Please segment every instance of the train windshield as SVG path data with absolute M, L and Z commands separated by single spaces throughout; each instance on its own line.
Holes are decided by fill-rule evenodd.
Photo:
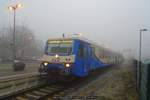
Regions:
M 54 54 L 52 53 L 59 53 L 57 54 L 61 53 L 70 54 L 72 53 L 72 41 L 49 41 L 48 44 L 47 52 L 50 53 Z

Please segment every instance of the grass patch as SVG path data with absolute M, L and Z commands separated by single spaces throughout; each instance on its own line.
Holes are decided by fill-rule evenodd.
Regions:
M 10 63 L 0 63 L 0 70 L 4 69 L 8 69 L 12 68 L 12 64 Z
M 122 67 L 120 68 L 116 69 L 118 70 L 113 70 L 111 73 L 111 77 L 110 75 L 107 79 L 107 84 L 98 91 L 97 90 L 96 95 L 100 96 L 101 97 L 105 97 L 105 100 L 138 100 L 138 95 L 136 89 L 135 79 L 134 75 L 133 70 L 130 69 L 132 68 L 126 67 Z

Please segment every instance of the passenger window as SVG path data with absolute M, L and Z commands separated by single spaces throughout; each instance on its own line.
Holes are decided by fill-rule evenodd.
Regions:
M 92 56 L 95 57 L 95 49 L 96 48 L 92 47 Z

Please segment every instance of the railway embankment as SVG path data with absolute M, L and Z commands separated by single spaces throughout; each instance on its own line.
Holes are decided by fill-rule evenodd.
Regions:
M 82 97 L 95 98 L 97 100 L 139 100 L 138 94 L 136 90 L 136 83 L 135 76 L 134 65 L 132 61 L 131 60 L 127 60 L 119 66 L 115 67 L 111 70 L 104 74 L 99 76 L 97 79 L 91 82 L 82 88 L 78 90 L 71 94 L 69 95 Z
M 32 73 L 37 72 L 38 72 L 38 69 L 40 64 L 37 62 L 35 62 L 31 63 L 33 62 L 28 63 L 30 62 L 26 63 L 26 66 L 24 70 L 22 71 L 14 71 L 13 66 L 12 68 L 12 63 L 2 63 L 1 61 L 0 66 L 0 77 L 4 77 L 7 76 L 5 77 L 9 76 L 23 74 L 30 73 L 34 72 Z

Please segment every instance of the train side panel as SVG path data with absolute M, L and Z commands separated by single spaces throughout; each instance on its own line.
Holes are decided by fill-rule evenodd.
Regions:
M 91 64 L 92 62 L 91 66 L 92 64 L 91 69 L 94 69 L 104 67 L 109 65 L 109 63 L 107 62 L 103 62 L 102 56 L 104 55 L 101 47 L 91 44 L 92 50 L 92 57 Z
M 75 49 L 75 53 L 76 57 L 74 67 L 72 69 L 72 74 L 76 76 L 80 76 L 82 77 L 88 75 L 88 74 L 90 71 L 95 69 L 98 68 L 104 67 L 110 65 L 102 62 L 101 61 L 95 54 L 95 51 L 93 47 L 91 46 L 93 45 L 86 42 L 78 40 L 75 40 L 74 49 Z
M 103 64 L 108 65 L 116 64 L 118 62 L 116 61 L 120 62 L 119 59 L 123 58 L 118 54 L 119 53 L 113 52 L 103 47 L 98 46 L 94 45 L 93 45 L 95 57 L 96 56 Z

